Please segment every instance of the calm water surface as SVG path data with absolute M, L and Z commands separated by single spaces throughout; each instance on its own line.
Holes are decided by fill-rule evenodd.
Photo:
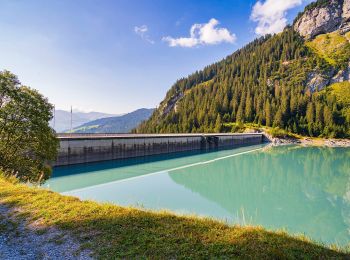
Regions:
M 208 216 L 234 223 L 245 225 L 261 225 L 269 229 L 284 229 L 295 234 L 304 234 L 314 239 L 328 244 L 335 243 L 342 246 L 347 245 L 350 241 L 350 148 L 326 148 L 291 146 L 277 147 L 268 147 L 264 145 L 253 146 L 208 153 L 192 153 L 166 155 L 144 158 L 55 168 L 53 178 L 45 184 L 52 190 L 84 199 L 115 203 L 121 205 L 129 205 L 153 209 L 167 209 L 180 213 Z

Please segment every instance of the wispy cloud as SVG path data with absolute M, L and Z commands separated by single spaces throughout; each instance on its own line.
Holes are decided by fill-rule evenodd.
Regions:
M 207 23 L 201 24 L 195 24 L 191 26 L 190 33 L 190 37 L 185 37 L 175 38 L 168 36 L 163 38 L 162 40 L 167 42 L 170 47 L 174 47 L 178 46 L 183 47 L 193 47 L 201 45 L 211 45 L 218 44 L 223 42 L 234 43 L 236 40 L 236 35 L 232 33 L 226 28 L 221 28 L 217 27 L 219 21 L 213 18 Z
M 253 7 L 250 19 L 258 23 L 257 27 L 255 29 L 255 33 L 259 35 L 272 34 L 281 32 L 284 29 L 288 22 L 286 17 L 287 11 L 298 6 L 302 4 L 303 0 L 267 0 L 261 1 L 259 0 Z
M 140 26 L 135 26 L 134 28 L 134 32 L 138 35 L 144 40 L 145 40 L 150 43 L 152 44 L 156 43 L 151 39 L 150 38 L 148 34 L 147 35 L 148 29 L 147 25 L 142 25 Z

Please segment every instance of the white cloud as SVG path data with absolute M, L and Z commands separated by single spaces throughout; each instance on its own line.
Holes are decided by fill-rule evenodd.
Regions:
M 134 28 L 134 32 L 138 35 L 144 40 L 145 40 L 150 43 L 152 44 L 156 43 L 154 41 L 150 39 L 149 35 L 147 34 L 148 30 L 148 29 L 147 25 L 142 25 L 140 26 L 135 26 Z
M 186 47 L 192 47 L 200 45 L 211 45 L 218 44 L 222 42 L 234 43 L 236 39 L 236 35 L 232 33 L 226 28 L 218 28 L 219 21 L 213 18 L 207 23 L 201 24 L 195 24 L 191 26 L 190 33 L 190 37 L 186 37 L 174 38 L 169 36 L 163 37 L 163 41 L 168 42 L 169 46 L 173 47 L 177 46 Z
M 140 26 L 135 26 L 134 29 L 135 33 L 142 36 L 143 35 L 148 31 L 148 27 L 146 25 L 142 25 Z
M 301 5 L 303 0 L 269 0 L 261 1 L 259 0 L 253 7 L 250 19 L 258 23 L 258 24 L 255 30 L 256 34 L 261 35 L 279 33 L 284 29 L 288 22 L 286 16 L 287 11 L 297 6 Z

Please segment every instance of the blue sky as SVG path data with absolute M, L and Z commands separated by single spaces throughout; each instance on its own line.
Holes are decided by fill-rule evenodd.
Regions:
M 178 79 L 187 75 L 225 57 L 255 38 L 266 33 L 280 31 L 286 22 L 290 22 L 293 18 L 311 0 L 211 0 L 59 0 L 0 0 L 0 70 L 7 69 L 18 75 L 22 83 L 37 89 L 46 96 L 57 108 L 69 110 L 71 105 L 77 109 L 85 111 L 99 111 L 113 113 L 124 113 L 143 107 L 153 107 L 157 106 L 173 83 Z M 193 32 L 191 37 L 190 32 L 192 27 Z

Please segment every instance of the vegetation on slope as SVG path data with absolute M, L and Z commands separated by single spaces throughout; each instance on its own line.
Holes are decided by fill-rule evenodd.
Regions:
M 350 256 L 346 253 L 334 248 L 329 248 L 313 243 L 302 237 L 292 237 L 283 232 L 270 232 L 258 227 L 247 227 L 231 226 L 209 219 L 201 219 L 194 217 L 182 217 L 163 212 L 156 213 L 105 204 L 99 204 L 89 201 L 81 201 L 76 198 L 64 196 L 56 193 L 15 183 L 0 177 L 0 203 L 20 208 L 22 216 L 33 220 L 40 220 L 43 224 L 68 230 L 78 237 L 85 247 L 92 248 L 98 258 L 106 259 L 117 258 L 153 258 L 157 259 L 174 258 L 284 258 L 345 258 Z
M 263 37 L 254 41 L 225 59 L 187 77 L 176 82 L 168 92 L 164 100 L 149 120 L 143 123 L 135 132 L 145 133 L 194 132 L 211 132 L 228 131 L 221 126 L 226 123 L 254 123 L 259 125 L 277 127 L 298 134 L 313 136 L 336 137 L 350 137 L 350 121 L 344 115 L 344 107 L 332 97 L 325 97 L 305 86 L 310 79 L 310 75 L 315 74 L 327 75 L 332 69 L 332 64 L 306 46 L 302 38 L 291 27 L 287 27 L 283 32 L 277 35 Z
M 347 108 L 349 108 L 350 106 L 350 82 L 343 82 L 339 83 L 335 83 L 330 86 L 324 90 L 325 94 L 325 95 L 329 96 L 330 95 L 334 95 L 336 98 L 338 103 L 342 105 Z
M 340 82 L 342 83 L 337 83 L 333 84 L 325 89 L 325 90 L 321 92 L 321 95 L 323 95 L 323 98 L 332 98 L 336 100 L 336 104 L 343 107 L 344 108 L 340 111 L 342 112 L 342 117 L 346 119 L 345 120 L 349 122 L 350 120 L 350 82 Z
M 348 66 L 350 54 L 350 44 L 348 39 L 337 31 L 331 33 L 319 35 L 315 39 L 311 41 L 306 43 L 306 45 L 316 52 L 319 56 L 323 58 L 330 64 L 336 67 L 344 68 Z

